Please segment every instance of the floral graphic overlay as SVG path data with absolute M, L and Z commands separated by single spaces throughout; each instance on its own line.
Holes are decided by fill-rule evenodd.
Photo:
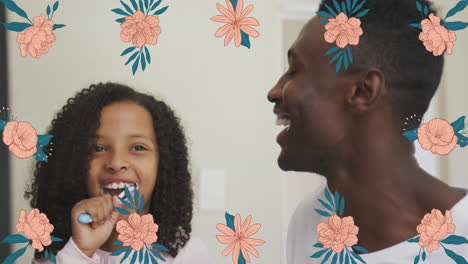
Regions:
M 251 263 L 250 258 L 248 252 L 258 258 L 259 258 L 259 252 L 252 246 L 258 246 L 263 245 L 265 241 L 258 239 L 248 238 L 257 233 L 261 226 L 261 224 L 255 224 L 250 227 L 251 219 L 251 215 L 248 216 L 241 225 L 241 218 L 239 214 L 234 217 L 226 212 L 225 215 L 227 225 L 219 223 L 216 227 L 219 231 L 226 235 L 217 235 L 216 237 L 218 241 L 224 244 L 230 244 L 222 253 L 223 256 L 227 256 L 232 250 L 232 259 L 234 264 L 245 264 L 246 262 Z
M 449 233 L 454 234 L 456 226 L 452 223 L 453 221 L 450 210 L 446 210 L 445 217 L 439 209 L 433 209 L 431 212 L 426 214 L 421 221 L 421 224 L 417 226 L 418 236 L 409 240 L 410 243 L 417 243 L 421 246 L 418 254 L 414 260 L 415 264 L 419 263 L 420 260 L 425 261 L 427 256 L 426 251 L 429 253 L 439 249 L 439 244 L 445 251 L 446 255 L 452 259 L 458 264 L 467 263 L 467 260 L 446 247 L 448 245 L 455 245 L 468 244 L 468 240 L 464 237 L 455 235 L 451 235 L 447 236 Z
M 350 0 L 342 1 L 341 7 L 336 0 L 332 0 L 336 9 L 336 13 L 333 8 L 326 4 L 325 5 L 329 12 L 323 11 L 315 12 L 320 16 L 325 17 L 330 19 L 320 21 L 326 29 L 324 36 L 326 42 L 331 43 L 336 42 L 337 46 L 328 50 L 324 56 L 330 55 L 341 49 L 332 59 L 329 63 L 330 64 L 337 60 L 335 68 L 337 74 L 343 64 L 346 71 L 348 69 L 349 65 L 353 63 L 353 57 L 349 45 L 359 45 L 359 39 L 363 32 L 360 26 L 361 22 L 359 18 L 362 17 L 368 13 L 370 9 L 360 10 L 366 1 L 364 0 L 358 4 L 358 0 Z
M 218 29 L 214 36 L 218 38 L 226 35 L 224 43 L 226 47 L 234 37 L 235 46 L 238 47 L 241 45 L 250 49 L 250 36 L 256 38 L 259 36 L 259 32 L 252 28 L 251 26 L 259 26 L 259 22 L 253 17 L 246 17 L 255 7 L 251 4 L 244 9 L 243 10 L 243 0 L 225 0 L 227 9 L 218 3 L 216 4 L 217 8 L 222 14 L 210 18 L 213 22 L 227 23 Z
M 465 116 L 461 117 L 451 124 L 446 120 L 438 118 L 433 119 L 427 123 L 418 126 L 416 121 L 412 118 L 416 118 L 416 115 L 406 118 L 405 126 L 409 121 L 412 125 L 411 130 L 405 129 L 403 134 L 408 140 L 413 141 L 418 140 L 422 148 L 426 150 L 430 150 L 433 154 L 445 155 L 449 154 L 455 147 L 458 143 L 462 148 L 468 145 L 468 132 L 467 127 L 468 123 L 465 123 Z
M 139 0 L 138 5 L 136 0 L 130 0 L 131 6 L 121 1 L 120 2 L 124 9 L 119 8 L 113 9 L 111 11 L 124 17 L 114 20 L 120 24 L 122 29 L 120 35 L 122 42 L 132 42 L 132 46 L 123 51 L 120 56 L 126 55 L 132 52 L 134 52 L 130 57 L 125 64 L 126 65 L 133 61 L 132 70 L 133 75 L 135 75 L 141 61 L 142 72 L 146 69 L 146 65 L 151 63 L 151 57 L 147 45 L 156 45 L 159 34 L 162 32 L 159 23 L 159 16 L 167 10 L 168 6 L 163 7 L 157 10 L 155 9 L 160 5 L 162 0 L 154 1 L 156 0 Z
M 52 20 L 55 12 L 59 6 L 59 1 L 55 2 L 52 8 L 48 5 L 46 9 L 47 18 L 43 13 L 36 17 L 34 17 L 32 22 L 24 10 L 17 6 L 15 2 L 11 0 L 0 0 L 4 4 L 6 8 L 22 17 L 26 19 L 29 23 L 20 22 L 2 23 L 7 30 L 18 32 L 25 32 L 23 33 L 18 33 L 16 41 L 19 45 L 22 57 L 26 57 L 28 52 L 34 58 L 40 58 L 41 55 L 47 53 L 52 45 L 52 43 L 56 41 L 56 37 L 53 31 L 66 26 L 63 24 L 55 24 Z
M 167 252 L 169 251 L 165 246 L 156 243 L 158 238 L 156 233 L 159 229 L 158 225 L 154 223 L 154 217 L 150 214 L 140 216 L 144 205 L 144 195 L 139 196 L 138 189 L 135 189 L 134 196 L 133 198 L 126 185 L 124 190 L 127 201 L 119 197 L 120 202 L 128 208 L 134 210 L 135 212 L 131 214 L 128 210 L 118 207 L 114 207 L 122 214 L 130 215 L 127 220 L 121 220 L 116 224 L 116 229 L 119 234 L 118 241 L 114 242 L 113 245 L 124 246 L 114 252 L 110 255 L 115 256 L 121 255 L 124 251 L 125 253 L 119 263 L 123 263 L 133 252 L 130 264 L 136 263 L 138 257 L 138 263 L 149 263 L 156 264 L 159 262 L 155 259 L 158 258 L 165 262 L 165 260 L 153 247 L 159 250 Z
M 17 232 L 22 232 L 24 235 L 19 234 L 11 235 L 5 238 L 1 243 L 27 243 L 26 246 L 9 255 L 1 264 L 13 264 L 18 258 L 24 254 L 29 245 L 41 252 L 45 250 L 45 259 L 51 259 L 55 264 L 56 262 L 55 255 L 50 251 L 49 246 L 54 242 L 64 241 L 51 235 L 54 228 L 45 214 L 40 212 L 38 209 L 33 209 L 26 215 L 26 210 L 20 210 L 20 215 L 16 226 Z
M 359 229 L 354 223 L 353 217 L 341 217 L 343 213 L 345 202 L 344 197 L 340 197 L 336 190 L 333 198 L 327 187 L 325 190 L 325 194 L 326 202 L 321 199 L 317 199 L 326 210 L 314 209 L 320 216 L 328 217 L 328 222 L 322 222 L 317 225 L 316 229 L 319 236 L 318 243 L 315 244 L 314 247 L 323 249 L 310 256 L 310 258 L 319 258 L 325 255 L 321 263 L 326 263 L 332 256 L 331 263 L 348 263 L 357 264 L 357 260 L 363 263 L 367 263 L 353 250 L 368 254 L 368 250 L 356 245 L 358 241 L 357 236 Z
M 417 24 L 411 24 L 409 25 L 420 29 L 423 31 L 419 34 L 419 38 L 423 43 L 428 52 L 432 52 L 434 56 L 439 56 L 443 54 L 446 49 L 448 55 L 452 55 L 452 50 L 454 46 L 454 42 L 456 39 L 456 34 L 449 31 L 455 31 L 464 29 L 468 27 L 468 23 L 459 21 L 451 22 L 446 22 L 445 20 L 466 8 L 468 4 L 468 0 L 459 1 L 456 6 L 450 10 L 448 12 L 443 20 L 432 13 L 428 15 L 428 6 L 421 7 L 423 6 L 416 0 L 416 6 L 422 17 L 422 21 Z
M 47 154 L 45 154 L 41 146 L 47 147 L 53 135 L 38 135 L 34 127 L 28 122 L 11 120 L 13 116 L 10 112 L 10 108 L 1 107 L 0 114 L 3 114 L 6 118 L 0 117 L 0 131 L 2 131 L 3 138 L 2 141 L 17 158 L 24 159 L 33 156 L 38 161 L 48 161 L 48 157 L 52 155 L 52 148 L 48 148 Z

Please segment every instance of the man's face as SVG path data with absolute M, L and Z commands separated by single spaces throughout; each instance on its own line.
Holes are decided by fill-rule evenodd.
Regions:
M 299 36 L 288 52 L 289 68 L 268 94 L 268 100 L 275 104 L 274 111 L 278 118 L 280 124 L 287 127 L 277 136 L 277 141 L 282 149 L 278 159 L 279 167 L 284 170 L 305 171 L 323 173 L 330 159 L 334 154 L 338 145 L 343 139 L 346 132 L 342 123 L 344 109 L 344 90 L 338 88 L 343 84 L 343 80 L 334 72 L 334 65 L 328 65 L 329 58 L 324 56 L 327 50 L 334 46 L 324 42 L 323 38 L 324 30 L 317 16 L 306 24 Z

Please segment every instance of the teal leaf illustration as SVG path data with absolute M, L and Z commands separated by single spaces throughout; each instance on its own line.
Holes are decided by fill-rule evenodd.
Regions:
M 28 16 L 27 15 L 24 10 L 23 10 L 19 7 L 11 0 L 0 0 L 5 6 L 9 10 L 14 12 L 20 16 L 29 20 Z
M 416 6 L 419 12 L 422 12 L 422 6 L 417 0 L 416 2 Z
M 312 258 L 320 258 L 322 255 L 331 250 L 332 249 L 326 249 L 319 251 L 314 254 L 311 256 L 309 257 Z
M 330 217 L 331 215 L 332 214 L 328 214 L 330 213 L 317 209 L 314 209 L 317 213 L 325 217 Z
M 365 248 L 358 246 L 353 246 L 352 248 L 360 252 L 367 254 L 369 253 Z
M 420 239 L 419 235 L 418 237 L 407 240 L 407 242 L 412 243 L 419 243 L 419 237 Z
M 349 255 L 345 255 L 345 264 L 349 264 Z
M 135 61 L 132 67 L 132 72 L 134 76 L 137 70 L 139 65 L 139 61 L 141 60 L 139 60 L 140 52 L 139 55 Z M 132 199 L 131 197 L 130 199 Z M 132 203 L 133 205 L 133 202 Z
M 34 157 L 36 161 L 43 161 L 47 162 L 48 160 L 47 156 L 45 154 L 41 148 L 37 148 L 37 152 L 35 153 Z
M 140 198 L 140 203 L 139 212 L 141 215 L 142 209 L 143 211 L 144 201 L 144 196 L 143 194 Z
M 23 243 L 31 241 L 27 238 L 20 234 L 14 234 L 16 235 L 11 235 L 6 237 L 1 243 Z
M 410 24 L 410 26 L 417 28 L 422 30 L 421 24 L 419 23 L 415 24 Z
M 403 135 L 404 136 L 409 140 L 412 142 L 418 139 L 417 128 L 409 131 L 404 132 Z
M 116 9 L 112 9 L 111 11 L 117 14 L 125 16 L 132 16 L 123 10 L 118 8 L 114 8 Z
M 461 116 L 461 117 L 452 123 L 451 124 L 451 125 L 453 128 L 455 132 L 457 132 L 463 129 L 464 129 L 465 125 L 465 116 Z
M 319 199 L 318 199 L 321 204 L 327 209 L 333 212 L 334 212 L 334 209 L 329 204 L 324 202 L 323 200 Z
M 122 1 L 120 1 L 122 5 L 127 11 L 129 14 L 133 14 L 134 12 L 129 6 Z
M 343 1 L 341 4 L 342 12 L 346 15 L 348 16 L 345 4 Z
M 351 263 L 353 264 L 357 264 L 357 263 L 351 255 L 350 257 Z
M 234 10 L 236 10 L 237 4 L 237 0 L 230 0 L 230 1 L 233 6 Z
M 444 19 L 445 20 L 450 17 L 461 11 L 466 8 L 466 7 L 468 4 L 468 0 L 463 0 L 459 2 L 458 2 L 456 6 L 450 10 L 449 10 Z
M 149 255 L 147 250 L 145 253 L 144 264 L 149 264 Z
M 342 264 L 343 262 L 343 257 L 345 256 L 344 252 L 346 251 L 344 250 L 342 250 L 340 254 L 340 256 L 339 263 Z
M 169 252 L 169 250 L 164 246 L 160 244 L 152 244 L 152 246 L 160 250 L 165 252 Z
M 122 246 L 123 244 L 124 243 L 119 240 L 118 240 L 114 242 L 113 245 Z
M 139 209 L 138 208 L 139 196 L 139 193 L 137 188 L 134 189 L 134 194 L 135 210 Z
M 335 194 L 334 198 L 335 206 L 336 211 L 338 211 L 339 207 L 339 202 L 340 202 L 339 198 L 339 194 L 338 194 L 337 190 L 335 190 Z
M 340 57 L 343 51 L 341 51 L 337 53 L 332 59 L 329 63 L 330 64 L 331 64 L 339 57 Z
M 360 261 L 360 262 L 365 263 L 365 262 L 359 255 L 352 251 L 350 251 L 350 252 L 354 258 L 355 258 Z
M 52 260 L 54 264 L 56 263 L 56 258 L 54 254 L 52 253 L 50 254 L 51 260 Z
M 135 0 L 130 0 L 133 7 L 137 12 L 139 9 L 137 4 Z
M 121 203 L 125 205 L 127 208 L 131 209 L 132 207 L 132 205 L 123 199 L 117 196 L 117 197 Z
M 444 247 L 444 249 L 447 255 L 454 260 L 456 264 L 468 264 L 468 263 L 463 257 L 448 249 Z
M 347 70 L 348 68 L 349 63 L 348 65 L 347 53 L 345 52 L 343 52 L 344 58 L 344 62 L 345 70 Z
M 130 47 L 126 49 L 125 49 L 120 56 L 123 56 L 133 51 L 134 49 L 135 51 L 135 47 Z
M 50 135 L 38 135 L 38 139 L 37 146 L 44 146 L 49 145 L 49 143 L 50 141 L 53 136 L 49 134 Z
M 420 257 L 421 256 L 417 255 L 414 260 L 414 264 L 417 264 L 419 262 L 420 258 Z
M 59 5 L 59 1 L 56 1 L 53 6 L 53 12 L 54 12 L 58 9 Z
M 246 47 L 250 49 L 250 44 L 249 35 L 247 34 L 242 30 L 240 30 L 241 34 L 241 45 Z
M 424 8 L 424 16 L 427 17 L 428 13 L 428 8 L 426 5 Z
M 346 0 L 347 9 L 349 14 L 350 14 L 351 10 L 351 1 L 350 0 Z M 341 262 L 339 263 L 341 264 Z
M 144 251 L 142 247 L 139 252 L 139 262 L 142 263 L 143 257 L 143 253 Z
M 337 11 L 338 14 L 341 13 L 341 9 L 339 5 L 336 0 L 333 0 L 333 2 Z
M 341 68 L 341 64 L 342 64 L 343 57 L 340 57 L 340 58 L 337 63 L 335 69 L 336 69 L 336 73 L 338 73 Z M 335 207 L 338 207 L 338 203 L 337 206 Z
M 455 22 L 447 22 L 442 25 L 447 28 L 449 30 L 453 31 L 462 30 L 468 27 L 468 23 L 464 22 L 457 21 Z
M 321 24 L 324 25 L 328 24 L 329 20 L 324 20 L 320 21 Z
M 324 4 L 326 8 L 327 8 L 331 15 L 333 15 L 333 17 L 336 17 L 337 15 L 332 8 L 325 3 Z
M 4 27 L 8 30 L 10 30 L 16 32 L 21 32 L 28 28 L 32 26 L 32 25 L 28 23 L 12 22 L 10 23 L 2 23 Z
M 323 244 L 319 243 L 317 243 L 313 245 L 315 246 L 313 247 L 322 248 L 323 248 Z
M 118 207 L 114 207 L 118 212 L 122 214 L 129 215 L 130 213 L 130 212 L 124 209 Z
M 148 0 L 144 0 L 145 8 L 147 11 L 149 7 L 149 1 Z
M 45 258 L 48 259 L 49 255 L 48 251 L 48 247 L 45 251 Z
M 334 256 L 331 262 L 331 264 L 336 264 L 336 263 L 338 259 L 338 254 L 334 254 Z
M 120 263 L 123 263 L 124 260 L 128 258 L 128 257 L 132 251 L 133 250 L 127 250 L 125 254 Z
M 341 198 L 340 211 L 340 216 L 342 216 L 345 204 L 344 197 Z
M 464 147 L 468 145 L 468 138 L 464 136 L 458 132 L 456 132 L 455 135 L 457 136 L 458 140 L 457 144 L 461 145 L 460 146 L 460 147 Z
M 242 252 L 240 252 L 238 262 L 237 264 L 247 264 L 243 255 Z
M 112 256 L 117 256 L 119 255 L 129 248 L 130 247 L 124 247 L 126 248 L 121 248 L 115 251 L 110 254 Z
M 158 16 L 156 15 L 161 15 L 163 13 L 167 10 L 168 6 L 166 6 L 156 11 L 153 15 Z
M 327 254 L 322 261 L 322 264 L 326 262 L 330 257 L 333 252 L 333 251 L 330 250 Z
M 464 244 L 468 244 L 468 240 L 464 237 L 455 235 L 451 235 L 449 236 L 440 242 L 446 244 L 453 244 L 457 245 Z
M 150 249 L 150 252 L 156 256 L 156 257 L 161 259 L 161 260 L 165 261 L 165 259 L 156 251 L 152 249 Z
M 114 20 L 120 24 L 124 22 L 125 20 L 125 18 L 121 18 Z
M 157 263 L 156 264 L 158 263 L 155 258 L 154 258 L 152 254 L 149 254 L 149 255 L 151 259 L 151 263 L 153 264 Z
M 139 0 L 139 7 L 142 12 L 145 13 L 145 6 L 143 4 L 142 0 Z
M 234 216 L 231 215 L 226 212 L 225 215 L 226 221 L 226 225 L 234 231 L 235 231 L 234 222 Z
M 61 24 L 54 24 L 53 29 L 54 30 L 62 28 L 66 26 L 67 25 Z
M 128 200 L 129 200 L 130 204 L 134 205 L 134 202 L 130 192 L 126 186 L 124 188 L 125 195 Z M 138 58 L 137 61 L 138 63 Z
M 49 4 L 46 9 L 46 13 L 48 17 L 49 17 L 49 16 L 51 12 L 51 9 Z
M 339 47 L 336 47 L 329 49 L 325 54 L 324 56 L 327 56 L 335 52 L 339 49 Z
M 158 1 L 152 5 L 150 11 L 152 11 L 158 7 L 162 0 L 160 0 Z
M 150 54 L 147 47 L 146 46 L 145 44 L 145 50 L 146 58 L 149 65 L 151 63 L 151 59 Z
M 29 245 L 29 242 L 26 246 L 18 250 L 14 253 L 8 256 L 2 263 L 3 264 L 13 264 L 16 260 L 17 259 L 24 254 L 26 250 Z
M 358 1 L 359 0 L 353 0 L 352 8 L 353 10 L 356 5 Z
M 333 16 L 324 11 L 319 11 L 315 13 L 317 14 L 324 17 L 330 18 L 334 18 Z
M 52 242 L 59 242 L 63 241 L 63 239 L 52 236 L 51 237 Z
M 138 256 L 138 252 L 136 251 L 134 251 L 131 261 L 132 264 L 135 263 L 137 256 Z
M 354 8 L 353 13 L 357 13 L 355 12 L 359 11 L 359 9 L 363 6 L 366 1 L 367 0 L 364 0 Z
M 350 51 L 349 47 L 350 46 L 346 47 L 347 52 L 348 50 L 349 60 L 352 65 L 353 61 L 353 58 L 351 53 L 351 49 Z
M 367 9 L 357 14 L 356 17 L 359 18 L 365 15 L 369 12 L 370 9 Z
M 423 251 L 422 258 L 423 261 L 425 261 L 426 257 L 426 253 L 427 252 Z
M 333 207 L 335 206 L 331 197 L 331 195 L 329 191 L 328 192 L 328 188 L 325 187 L 325 196 L 328 201 Z M 333 211 L 335 211 L 334 209 Z

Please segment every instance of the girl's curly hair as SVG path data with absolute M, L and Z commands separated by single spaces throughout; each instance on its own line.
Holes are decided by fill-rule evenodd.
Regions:
M 160 155 L 156 184 L 152 194 L 150 211 L 159 226 L 158 237 L 158 243 L 166 246 L 169 250 L 169 254 L 174 257 L 190 238 L 192 213 L 193 206 L 192 202 L 193 194 L 189 169 L 188 154 L 185 137 L 179 120 L 167 105 L 151 96 L 137 92 L 128 86 L 114 83 L 99 83 L 77 93 L 75 97 L 68 99 L 67 103 L 52 122 L 48 134 L 52 134 L 53 154 L 47 162 L 37 162 L 32 182 L 25 194 L 26 199 L 31 199 L 30 204 L 33 208 L 37 208 L 48 216 L 50 222 L 54 225 L 53 236 L 63 238 L 63 242 L 54 242 L 51 246 L 51 251 L 55 254 L 63 248 L 68 238 L 72 236 L 71 221 L 71 210 L 74 205 L 81 200 L 89 198 L 86 188 L 88 165 L 91 150 L 89 142 L 99 126 L 101 110 L 107 105 L 123 101 L 132 101 L 146 108 L 152 116 L 155 133 L 158 139 L 158 148 Z M 39 258 L 45 253 L 36 251 L 35 258 Z

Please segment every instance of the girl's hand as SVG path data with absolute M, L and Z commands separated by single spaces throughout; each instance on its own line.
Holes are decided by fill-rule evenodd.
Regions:
M 91 258 L 97 250 L 99 248 L 107 241 L 115 226 L 119 216 L 119 212 L 113 207 L 118 205 L 117 198 L 113 198 L 110 194 L 83 200 L 77 203 L 72 209 L 71 218 L 72 216 L 72 239 L 81 251 Z M 90 214 L 93 221 L 91 224 L 85 224 L 78 222 L 78 218 L 81 213 L 86 213 Z

